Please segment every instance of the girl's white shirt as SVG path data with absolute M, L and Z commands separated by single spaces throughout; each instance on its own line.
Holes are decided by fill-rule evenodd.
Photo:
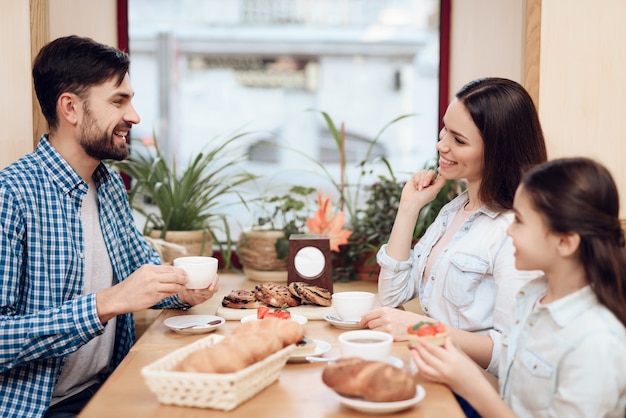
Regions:
M 491 361 L 487 370 L 497 376 L 500 356 L 501 334 L 508 329 L 508 323 L 517 293 L 521 286 L 540 275 L 538 271 L 520 271 L 515 268 L 514 249 L 512 242 L 505 232 L 513 219 L 513 212 L 499 213 L 491 210 L 484 206 L 470 216 L 461 226 L 452 239 L 439 254 L 432 266 L 428 277 L 423 277 L 430 252 L 452 223 L 456 214 L 469 200 L 465 191 L 443 207 L 435 220 L 413 249 L 408 260 L 399 261 L 389 257 L 384 244 L 378 252 L 377 260 L 381 268 L 378 284 L 379 295 L 382 305 L 397 307 L 418 296 L 425 315 L 459 329 L 488 335 L 494 340 Z
M 500 391 L 505 402 L 521 417 L 624 417 L 626 410 L 626 330 L 623 325 L 604 305 L 600 304 L 591 288 L 587 286 L 565 297 L 545 305 L 538 302 L 546 291 L 547 282 L 545 276 L 531 282 L 519 292 L 513 318 L 515 324 L 503 339 L 502 359 L 500 363 Z

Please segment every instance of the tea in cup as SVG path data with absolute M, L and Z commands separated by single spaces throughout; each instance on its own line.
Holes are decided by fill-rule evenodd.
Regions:
M 332 294 L 332 307 L 339 318 L 343 321 L 349 321 L 356 322 L 360 321 L 361 316 L 373 309 L 375 294 L 370 292 L 358 291 L 349 291 L 345 292 L 337 292 Z
M 393 337 L 389 334 L 384 332 L 371 330 L 355 330 L 342 333 L 338 338 L 342 357 L 359 357 L 368 360 L 383 360 L 390 356 L 393 342 Z
M 200 256 L 187 256 L 183 257 L 180 257 L 173 260 L 173 265 L 182 268 L 186 271 L 188 279 L 187 288 L 190 289 L 203 289 L 208 287 L 215 278 L 218 268 L 218 261 L 216 257 Z

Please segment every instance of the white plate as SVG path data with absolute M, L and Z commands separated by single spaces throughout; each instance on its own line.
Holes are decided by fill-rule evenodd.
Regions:
M 305 317 L 300 315 L 295 314 L 291 314 L 291 319 L 297 322 L 302 325 L 306 324 L 309 320 Z M 245 316 L 240 319 L 241 323 L 244 323 L 257 320 L 257 315 L 256 313 L 254 314 Z
M 200 334 L 212 332 L 219 327 L 225 322 L 225 319 L 221 317 L 212 315 L 183 315 L 167 318 L 164 322 L 164 324 L 173 331 L 182 334 Z M 221 320 L 217 325 L 204 325 L 215 320 Z M 190 328 L 181 328 L 191 324 L 197 324 Z
M 361 329 L 360 324 L 352 321 L 346 322 L 337 317 L 336 313 L 331 312 L 324 315 L 324 320 L 336 327 L 340 329 L 352 330 L 353 329 Z
M 344 397 L 333 391 L 333 393 L 339 401 L 341 403 L 347 407 L 368 414 L 387 414 L 403 410 L 413 406 L 421 401 L 425 396 L 425 390 L 421 385 L 417 385 L 416 396 L 408 400 L 393 402 L 372 402 L 361 399 Z
M 314 352 L 306 354 L 292 354 L 287 362 L 306 362 L 306 356 L 321 356 L 330 350 L 331 346 L 328 342 L 322 340 L 316 339 L 312 339 L 316 342 L 316 346 Z

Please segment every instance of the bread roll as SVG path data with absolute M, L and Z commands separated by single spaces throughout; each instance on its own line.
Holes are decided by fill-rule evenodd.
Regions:
M 303 334 L 302 326 L 294 321 L 275 318 L 268 318 L 262 320 L 249 322 L 238 326 L 231 334 L 212 346 L 192 352 L 173 368 L 174 371 L 212 373 L 232 373 L 243 369 L 263 359 L 289 345 L 294 344 L 302 338 Z
M 300 324 L 292 320 L 282 319 L 272 317 L 268 317 L 261 320 L 249 321 L 239 326 L 233 331 L 233 335 L 239 335 L 253 332 L 257 332 L 261 330 L 268 331 L 277 335 L 282 342 L 284 346 L 294 344 L 302 339 L 303 335 L 303 329 Z
M 413 377 L 408 371 L 393 366 L 385 362 L 365 360 L 358 358 L 344 358 L 326 366 L 322 374 L 323 382 L 342 396 L 356 397 L 373 402 L 390 402 L 406 400 L 414 397 L 416 393 L 416 384 Z

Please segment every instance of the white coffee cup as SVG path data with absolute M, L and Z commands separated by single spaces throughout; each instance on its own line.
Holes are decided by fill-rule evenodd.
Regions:
M 180 257 L 173 260 L 173 265 L 182 268 L 186 271 L 188 279 L 188 283 L 186 287 L 189 289 L 203 289 L 208 287 L 215 278 L 218 268 L 218 259 L 214 257 L 202 256 L 186 256 L 184 257 Z
M 342 321 L 360 321 L 362 315 L 363 315 L 373 309 L 375 294 L 370 292 L 356 291 L 348 291 L 346 292 L 339 292 L 333 293 L 331 302 L 333 309 Z
M 342 333 L 338 338 L 342 357 L 359 357 L 368 360 L 383 360 L 390 356 L 393 342 L 393 337 L 389 334 L 384 332 L 371 330 L 355 330 Z

